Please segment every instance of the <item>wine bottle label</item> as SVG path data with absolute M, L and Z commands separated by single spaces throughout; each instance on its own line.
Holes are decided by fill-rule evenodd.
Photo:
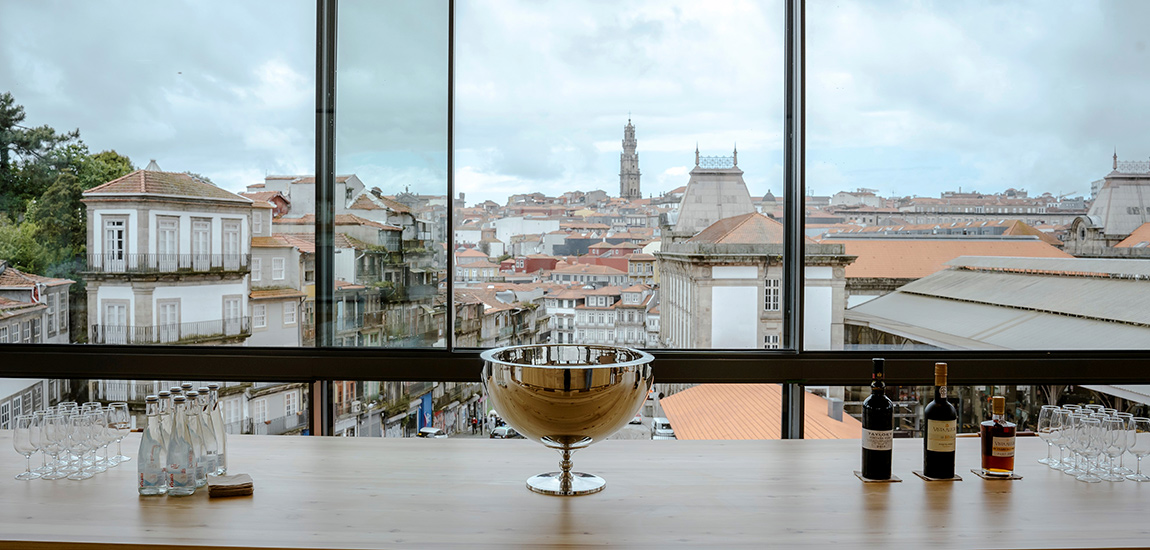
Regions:
M 954 420 L 942 421 L 928 419 L 926 422 L 926 450 L 934 452 L 955 452 L 956 445 L 955 442 L 957 430 L 957 422 Z
M 893 430 L 871 430 L 864 428 L 862 430 L 862 448 L 875 451 L 892 451 L 892 445 Z
M 992 456 L 997 457 L 1013 457 L 1015 454 L 1015 437 L 993 437 L 992 442 Z

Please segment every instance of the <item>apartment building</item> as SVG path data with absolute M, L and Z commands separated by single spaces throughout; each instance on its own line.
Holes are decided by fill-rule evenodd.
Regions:
M 75 282 L 67 279 L 46 277 L 23 272 L 11 266 L 4 260 L 0 260 L 0 343 L 70 343 L 69 304 L 69 288 Z
M 252 200 L 224 190 L 188 174 L 164 172 L 153 162 L 145 170 L 139 170 L 84 192 L 82 202 L 86 205 L 88 261 L 83 277 L 87 286 L 89 342 L 115 344 L 242 344 L 251 334 L 248 280 L 250 272 Z

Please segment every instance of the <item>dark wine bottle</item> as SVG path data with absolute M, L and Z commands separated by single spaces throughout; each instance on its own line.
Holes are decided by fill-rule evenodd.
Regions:
M 927 404 L 924 410 L 925 423 L 924 456 L 923 474 L 928 478 L 943 479 L 952 479 L 955 473 L 955 454 L 957 426 L 957 411 L 947 399 L 947 363 L 935 363 L 935 391 L 934 400 Z
M 884 358 L 873 358 L 872 393 L 863 401 L 862 424 L 862 474 L 864 478 L 885 480 L 891 478 L 893 423 L 894 404 L 885 394 L 884 369 Z

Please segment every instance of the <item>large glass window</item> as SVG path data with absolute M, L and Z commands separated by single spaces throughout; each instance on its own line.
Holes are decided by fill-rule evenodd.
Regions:
M 764 280 L 781 278 L 782 230 L 778 211 L 764 208 L 764 197 L 782 197 L 782 2 L 702 4 L 695 2 L 645 2 L 616 5 L 599 3 L 465 2 L 456 6 L 455 187 L 461 199 L 454 212 L 455 324 L 459 347 L 483 347 L 542 342 L 589 342 L 657 348 L 761 348 L 764 335 L 780 331 L 781 312 L 763 309 Z M 526 21 L 533 31 L 520 32 Z
M 10 342 L 312 346 L 317 313 L 330 307 L 336 324 L 334 346 L 430 348 L 422 355 L 338 350 L 354 360 L 404 357 L 387 368 L 431 378 L 460 379 L 467 349 L 528 342 L 605 343 L 714 353 L 658 356 L 672 382 L 715 376 L 838 383 L 867 376 L 825 363 L 816 352 L 844 350 L 851 367 L 878 351 L 947 354 L 958 359 L 984 357 L 968 350 L 1144 348 L 1147 319 L 1116 296 L 1142 296 L 1145 206 L 1122 203 L 1125 192 L 1150 180 L 1130 89 L 1097 75 L 1104 44 L 1138 43 L 1124 5 L 810 1 L 807 6 L 806 187 L 783 185 L 783 3 L 341 2 L 333 257 L 318 257 L 315 230 L 315 3 L 304 1 L 166 6 L 145 3 L 87 6 L 61 13 L 35 4 L 5 6 L 0 18 L 0 102 L 12 133 L 46 125 L 56 129 L 40 150 L 22 150 L 9 142 L 10 162 L 0 167 L 0 273 L 33 277 L 20 296 L 6 298 L 35 306 L 37 314 L 0 312 Z M 787 280 L 785 203 L 805 193 L 802 283 Z M 789 283 L 804 290 L 801 349 L 797 355 L 717 351 L 788 347 Z M 76 37 L 118 64 L 117 79 L 64 48 L 53 37 Z M 317 304 L 316 272 L 335 271 L 334 304 Z M 1032 21 L 1028 32 L 995 32 L 985 21 Z M 811 389 L 829 400 L 850 402 L 856 387 Z M 1103 119 L 1113 137 L 1102 145 L 1081 128 Z M 109 36 L 97 28 L 171 29 Z M 242 350 L 220 363 L 239 368 L 249 358 Z M 1117 71 L 1117 83 L 1136 84 L 1137 71 Z M 1121 121 L 1098 109 L 1125 106 Z M 1002 365 L 1037 365 L 1036 354 Z M 103 91 L 62 97 L 60 89 Z

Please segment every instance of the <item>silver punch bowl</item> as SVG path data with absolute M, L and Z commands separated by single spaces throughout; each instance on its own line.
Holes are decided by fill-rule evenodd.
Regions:
M 610 346 L 554 344 L 513 346 L 489 350 L 480 354 L 485 362 L 481 378 L 492 404 L 507 423 L 521 434 L 561 453 L 560 471 L 541 474 L 527 480 L 528 489 L 538 493 L 565 496 L 591 494 L 602 490 L 606 482 L 599 476 L 571 471 L 571 453 L 605 439 L 626 425 L 642 406 L 652 384 L 651 355 L 635 349 Z

